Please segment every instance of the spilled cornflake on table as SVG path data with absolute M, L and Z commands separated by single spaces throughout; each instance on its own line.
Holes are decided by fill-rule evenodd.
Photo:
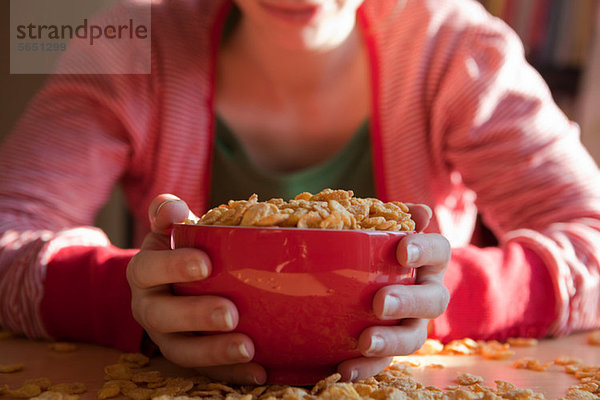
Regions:
M 49 378 L 43 377 L 39 377 L 25 380 L 19 388 L 12 389 L 5 385 L 0 388 L 0 396 L 5 394 L 10 398 L 40 400 L 75 400 L 79 399 L 79 395 L 87 392 L 86 384 L 79 382 L 59 383 L 53 384 Z M 78 349 L 77 345 L 66 342 L 53 342 L 48 345 L 49 351 L 64 353 L 72 353 Z M 6 366 L 0 366 L 0 372 L 19 372 L 26 367 L 22 364 L 15 364 Z
M 117 363 L 115 364 L 108 365 L 104 367 L 105 376 L 105 380 L 122 380 L 129 381 L 133 375 L 132 366 L 127 364 Z
M 98 400 L 104 400 L 124 395 L 133 400 L 255 400 L 303 400 L 346 399 L 364 400 L 381 399 L 450 399 L 542 399 L 541 395 L 530 390 L 517 388 L 508 382 L 498 381 L 495 389 L 484 385 L 483 378 L 467 373 L 457 376 L 456 385 L 443 389 L 432 386 L 425 386 L 411 376 L 412 366 L 407 363 L 396 362 L 376 376 L 355 382 L 342 382 L 340 374 L 336 373 L 320 381 L 312 387 L 299 387 L 283 385 L 235 386 L 212 381 L 202 376 L 186 378 L 176 377 L 166 377 L 159 381 L 155 371 L 143 371 L 131 374 L 131 380 L 133 376 L 147 373 L 153 377 L 153 382 L 134 382 L 130 380 L 108 380 L 98 394 Z M 117 370 L 113 365 L 107 367 L 108 370 Z
M 600 330 L 597 330 L 590 333 L 587 338 L 588 343 L 592 345 L 600 345 Z
M 484 358 L 495 360 L 501 360 L 509 358 L 516 353 L 510 347 L 531 347 L 539 345 L 537 339 L 527 338 L 509 338 L 505 344 L 494 340 L 488 341 L 476 341 L 469 338 L 454 340 L 444 345 L 440 341 L 433 339 L 427 339 L 425 343 L 414 355 L 419 356 L 436 355 L 459 356 L 480 356 Z M 513 367 L 519 369 L 526 369 L 543 373 L 552 366 L 563 367 L 565 373 L 571 374 L 580 382 L 569 388 L 567 394 L 561 400 L 575 400 L 600 399 L 600 366 L 594 365 L 584 365 L 581 359 L 564 355 L 557 357 L 552 361 L 542 363 L 534 358 L 526 357 L 514 361 Z M 543 398 L 529 389 L 520 389 L 508 382 L 502 381 L 496 381 L 497 387 L 495 392 L 490 392 L 488 388 L 483 387 L 479 377 L 468 374 L 464 374 L 457 378 L 458 385 L 446 387 L 445 398 L 478 399 L 483 398 L 496 399 L 505 398 L 526 399 Z M 413 358 L 401 357 L 396 357 L 395 362 L 402 366 L 408 371 L 414 367 L 420 367 L 429 368 L 429 365 Z M 600 342 L 600 329 L 587 335 L 587 342 L 593 346 Z M 474 382 L 467 390 L 460 384 Z
M 495 382 L 497 386 L 496 390 L 496 394 L 502 398 L 511 399 L 544 399 L 544 395 L 537 393 L 530 389 L 526 389 L 518 388 L 516 386 L 509 382 L 497 380 Z
M 149 357 L 146 356 L 140 353 L 125 353 L 120 356 L 119 360 L 119 364 L 123 364 L 132 368 L 140 368 L 148 365 L 150 361 Z
M 160 371 L 150 370 L 148 371 L 142 371 L 132 374 L 131 379 L 132 382 L 140 384 L 149 384 L 156 383 L 164 381 L 164 377 Z
M 103 386 L 97 394 L 97 399 L 102 400 L 107 399 L 119 396 L 120 394 L 137 388 L 136 384 L 128 380 L 109 380 L 105 382 Z
M 559 356 L 554 359 L 554 364 L 562 366 L 577 364 L 582 364 L 582 359 L 574 357 L 568 356 L 562 355 L 564 356 Z
M 433 369 L 442 369 L 446 367 L 442 364 L 438 363 L 429 363 L 424 365 L 424 368 Z
M 427 339 L 422 347 L 418 351 L 413 354 L 418 355 L 479 355 L 488 359 L 500 360 L 508 358 L 515 354 L 511 347 L 510 342 L 502 343 L 495 340 L 483 341 L 477 341 L 467 338 L 453 340 L 444 345 L 439 340 L 433 339 Z M 510 341 L 516 346 L 536 346 L 538 341 L 534 341 L 527 338 L 512 338 Z
M 23 370 L 24 366 L 23 364 L 0 364 L 0 373 L 14 373 Z
M 442 389 L 434 386 L 425 386 L 412 377 L 413 368 L 444 368 L 441 364 L 434 365 L 413 357 L 395 357 L 393 363 L 378 375 L 355 382 L 341 382 L 341 374 L 334 374 L 322 380 L 312 387 L 302 387 L 282 385 L 240 386 L 216 382 L 204 376 L 182 377 L 164 377 L 161 372 L 149 369 L 150 358 L 138 353 L 122 353 L 116 363 L 105 367 L 104 385 L 97 393 L 98 400 L 118 399 L 145 400 L 329 400 L 339 399 L 370 400 L 399 399 L 446 400 L 470 399 L 495 400 L 522 400 L 543 399 L 543 395 L 527 388 L 519 388 L 507 381 L 495 380 L 495 388 L 489 387 L 482 377 L 468 373 L 457 374 L 455 383 Z M 515 361 L 513 367 L 549 373 L 546 369 L 552 366 L 574 376 L 579 382 L 570 387 L 564 397 L 558 400 L 577 400 L 600 399 L 600 365 L 585 365 L 581 359 L 564 355 L 555 358 L 552 362 L 542 363 L 536 359 L 524 357 Z M 414 355 L 475 356 L 501 360 L 512 354 L 511 346 L 536 346 L 538 341 L 518 338 L 502 343 L 494 341 L 477 341 L 467 338 L 445 344 L 431 339 Z M 0 396 L 8 399 L 57 400 L 76 400 L 88 390 L 83 383 L 64 383 L 54 384 L 47 378 L 27 379 L 17 390 L 6 385 L 0 386 Z M 24 368 L 24 364 L 15 364 L 6 368 L 16 374 Z M 595 338 L 599 331 L 594 331 L 587 336 L 589 345 L 596 345 Z
M 509 338 L 508 337 L 507 342 L 510 346 L 517 347 L 534 347 L 538 345 L 538 340 L 534 338 L 528 338 L 516 337 L 514 338 Z
M 501 360 L 506 359 L 511 357 L 516 353 L 510 349 L 510 345 L 507 343 L 501 343 L 497 341 L 489 341 L 483 342 L 480 346 L 479 350 L 482 357 L 489 359 L 497 360 Z
M 25 383 L 20 388 L 16 389 L 8 389 L 4 392 L 10 397 L 19 398 L 32 398 L 42 393 L 41 389 L 38 385 L 30 383 Z
M 555 363 L 551 361 L 550 362 L 542 363 L 538 360 L 530 357 L 525 357 L 515 361 L 512 366 L 518 369 L 525 369 L 542 372 L 548 370 L 546 369 Z
M 35 400 L 75 400 L 79 399 L 79 396 L 75 394 L 68 394 L 60 392 L 54 391 L 43 391 L 39 396 L 32 398 Z
M 62 393 L 70 395 L 81 394 L 86 392 L 87 388 L 85 384 L 77 382 L 73 383 L 61 383 L 53 385 L 48 388 L 48 391 Z
M 499 380 L 495 380 L 496 388 L 494 389 L 484 385 L 482 378 L 469 374 L 465 377 L 461 375 L 457 378 L 458 385 L 448 387 L 450 396 L 444 397 L 444 399 L 468 399 L 496 399 L 525 400 L 544 399 L 543 394 L 535 392 L 530 389 L 519 388 L 509 382 Z M 473 383 L 462 384 L 459 382 L 471 382 Z
M 46 391 L 49 390 L 52 385 L 51 379 L 43 377 L 39 377 L 41 378 L 35 378 L 26 380 L 23 384 L 33 384 L 39 386 L 42 391 Z
M 8 396 L 10 398 L 23 398 L 35 400 L 77 400 L 80 394 L 84 393 L 88 390 L 85 384 L 76 382 L 74 383 L 64 383 L 52 385 L 49 379 L 45 378 L 36 378 L 25 381 L 18 389 L 10 389 L 5 385 L 4 391 Z M 2 390 L 0 390 L 0 394 L 2 394 Z
M 440 340 L 428 338 L 415 354 L 418 355 L 432 355 L 439 354 L 444 348 L 444 346 Z
M 477 354 L 479 349 L 480 343 L 470 338 L 463 338 L 450 341 L 449 343 L 445 344 L 439 354 L 450 355 L 473 355 Z
M 468 386 L 476 384 L 481 383 L 483 382 L 483 378 L 469 373 L 465 373 L 458 376 L 457 381 L 460 385 L 464 385 Z
M 343 398 L 368 399 L 446 399 L 450 400 L 455 399 L 542 399 L 544 396 L 529 389 L 520 389 L 507 382 L 497 381 L 495 389 L 485 385 L 482 377 L 467 373 L 458 375 L 456 379 L 457 385 L 447 386 L 445 390 L 432 386 L 424 386 L 403 372 L 397 374 L 393 365 L 375 377 L 353 384 L 345 384 L 355 386 L 360 397 L 343 397 Z M 324 398 L 342 398 L 325 396 Z
M 55 352 L 62 353 L 69 353 L 78 350 L 78 346 L 76 344 L 68 342 L 54 342 L 50 344 L 49 345 L 49 349 Z
M 587 379 L 591 379 L 600 382 L 600 366 L 594 365 L 570 365 L 565 367 L 565 372 L 572 374 L 579 380 Z

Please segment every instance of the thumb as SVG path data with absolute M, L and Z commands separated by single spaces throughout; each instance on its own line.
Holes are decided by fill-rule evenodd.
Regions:
M 431 208 L 424 204 L 404 203 L 408 206 L 411 217 L 416 224 L 415 231 L 420 232 L 425 230 L 429 224 L 432 218 L 433 214 Z
M 165 235 L 169 234 L 173 223 L 182 222 L 187 218 L 195 218 L 194 214 L 189 209 L 188 205 L 182 200 L 171 194 L 160 194 L 154 198 L 149 207 L 148 212 L 152 232 Z

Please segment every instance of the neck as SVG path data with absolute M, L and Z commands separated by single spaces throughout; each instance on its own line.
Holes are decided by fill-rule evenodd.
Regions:
M 280 91 L 313 91 L 317 89 L 324 89 L 343 78 L 345 73 L 358 59 L 362 51 L 361 36 L 353 16 L 338 27 L 335 34 L 318 46 L 292 45 L 270 35 L 268 31 L 253 26 L 243 18 L 238 28 L 231 39 L 230 45 L 235 46 L 254 67 L 260 72 L 266 83 L 272 85 L 273 89 Z

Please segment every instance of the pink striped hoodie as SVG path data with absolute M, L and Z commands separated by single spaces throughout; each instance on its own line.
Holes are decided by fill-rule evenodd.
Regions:
M 578 128 L 554 105 L 549 90 L 537 73 L 524 60 L 522 46 L 514 33 L 499 20 L 492 18 L 473 0 L 366 0 L 357 15 L 369 52 L 372 83 L 372 146 L 378 198 L 429 204 L 436 214 L 428 230 L 444 233 L 454 247 L 445 280 L 453 298 L 445 314 L 434 321 L 431 335 L 445 340 L 467 336 L 478 339 L 554 335 L 600 327 L 600 172 L 579 141 Z M 135 219 L 138 239 L 148 230 L 147 207 L 156 194 L 168 192 L 180 196 L 199 214 L 207 209 L 213 135 L 215 70 L 219 34 L 230 0 L 165 0 L 152 3 L 152 75 L 54 75 L 32 102 L 19 124 L 0 149 L 0 325 L 29 336 L 91 341 L 132 351 L 139 350 L 142 330 L 132 317 L 125 268 L 135 250 L 119 250 L 91 223 L 116 183 L 122 186 Z M 499 247 L 478 248 L 470 243 L 477 211 L 499 239 Z M 123 49 L 118 53 L 89 52 L 83 57 L 98 63 L 127 63 L 136 49 Z M 81 54 L 66 53 L 62 65 L 79 62 Z M 136 1 L 108 12 L 135 11 Z

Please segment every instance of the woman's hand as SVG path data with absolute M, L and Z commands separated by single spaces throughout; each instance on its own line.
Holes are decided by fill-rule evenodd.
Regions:
M 451 255 L 450 245 L 444 237 L 438 234 L 419 234 L 405 236 L 398 245 L 396 254 L 399 263 L 404 266 L 416 268 L 416 280 L 414 285 L 392 285 L 381 288 L 376 294 L 373 301 L 373 310 L 376 316 L 382 320 L 403 319 L 398 326 L 373 326 L 364 330 L 359 339 L 359 348 L 364 357 L 344 361 L 337 368 L 345 380 L 356 380 L 375 375 L 389 365 L 394 355 L 408 355 L 419 349 L 427 337 L 427 325 L 429 320 L 437 317 L 445 311 L 449 301 L 449 294 L 443 283 L 444 274 Z M 415 221 L 418 233 L 423 231 L 428 224 L 432 214 L 429 207 L 421 205 L 409 205 L 410 211 Z
M 254 357 L 254 345 L 249 337 L 240 333 L 228 333 L 236 327 L 239 317 L 235 305 L 228 299 L 215 296 L 174 296 L 171 291 L 170 284 L 204 279 L 211 274 L 211 261 L 202 250 L 187 248 L 170 250 L 170 231 L 172 223 L 182 221 L 191 214 L 185 202 L 172 195 L 158 195 L 148 207 L 152 230 L 146 237 L 139 253 L 132 258 L 127 269 L 127 277 L 132 293 L 132 309 L 134 318 L 138 321 L 166 358 L 179 365 L 198 369 L 200 373 L 219 380 L 243 384 L 263 384 L 266 379 L 266 372 L 260 365 L 248 362 Z M 224 332 L 220 334 L 205 336 L 193 335 L 195 331 Z

